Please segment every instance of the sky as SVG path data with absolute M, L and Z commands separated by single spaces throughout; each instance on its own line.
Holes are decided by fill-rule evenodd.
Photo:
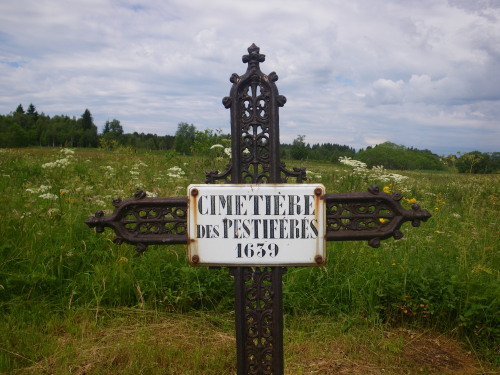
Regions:
M 32 102 L 40 113 L 80 117 L 88 108 L 100 132 L 107 120 L 118 119 L 127 133 L 137 132 L 174 135 L 180 122 L 194 124 L 198 130 L 215 129 L 230 133 L 230 116 L 220 100 L 229 94 L 231 73 L 244 74 L 247 69 L 241 58 L 253 42 L 267 59 L 259 65 L 265 74 L 275 71 L 279 77 L 277 85 L 280 94 L 286 96 L 288 102 L 280 110 L 280 142 L 291 143 L 299 135 L 305 135 L 306 143 L 336 143 L 360 149 L 387 141 L 444 155 L 473 151 L 500 152 L 500 0 L 256 0 L 252 1 L 208 0 L 5 0 L 0 2 L 0 114 L 12 113 L 20 103 L 26 109 Z

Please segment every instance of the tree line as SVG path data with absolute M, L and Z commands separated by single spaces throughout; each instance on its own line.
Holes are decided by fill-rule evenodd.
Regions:
M 87 147 L 94 148 L 99 147 L 111 149 L 123 146 L 153 150 L 165 150 L 173 148 L 174 136 L 159 136 L 155 134 L 134 133 L 130 134 L 125 134 L 119 120 L 115 119 L 108 121 L 104 124 L 102 133 L 99 133 L 90 111 L 87 108 L 79 118 L 62 115 L 50 116 L 38 112 L 33 104 L 29 105 L 26 111 L 21 104 L 14 111 L 6 115 L 0 115 L 0 148 L 39 146 L 62 147 Z
M 0 115 L 0 148 L 39 146 L 64 147 L 98 147 L 108 150 L 123 148 L 155 150 L 171 150 L 181 154 L 193 154 L 211 156 L 230 147 L 230 135 L 224 134 L 219 130 L 209 130 L 199 131 L 193 124 L 179 123 L 175 135 L 163 135 L 139 133 L 125 133 L 120 121 L 116 119 L 106 121 L 100 134 L 89 110 L 85 110 L 79 118 L 64 115 L 48 116 L 43 113 L 39 114 L 34 105 L 30 104 L 26 111 L 20 103 L 15 111 L 5 115 Z M 340 157 L 348 157 L 365 162 L 369 168 L 380 165 L 387 169 L 406 170 L 444 170 L 451 167 L 462 173 L 498 173 L 500 169 L 500 152 L 486 153 L 476 151 L 441 157 L 428 150 L 421 150 L 388 142 L 357 151 L 350 146 L 330 143 L 306 145 L 305 135 L 299 135 L 291 144 L 282 144 L 280 150 L 282 159 L 309 160 L 317 160 L 338 163 Z M 212 150 L 216 144 L 222 148 Z

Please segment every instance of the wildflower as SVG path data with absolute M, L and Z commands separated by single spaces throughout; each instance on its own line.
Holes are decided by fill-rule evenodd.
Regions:
M 384 186 L 383 188 L 383 192 L 385 193 L 389 193 L 387 194 L 391 193 L 391 187 L 389 186 Z
M 69 157 L 61 159 L 60 159 L 53 162 L 49 162 L 44 164 L 43 163 L 41 167 L 45 169 L 55 169 L 59 168 L 63 169 L 70 165 L 71 161 L 69 158 Z
M 229 157 L 231 157 L 231 148 L 225 148 L 224 151 L 225 154 Z
M 394 173 L 389 173 L 391 174 L 386 174 L 378 176 L 378 178 L 384 181 L 392 181 L 395 183 L 400 183 L 404 180 L 409 179 L 407 178 L 409 177 Z
M 347 165 L 354 168 L 355 169 L 366 169 L 367 165 L 366 163 L 356 160 L 353 159 L 349 157 L 341 156 L 339 159 L 339 161 L 343 164 Z
M 39 198 L 50 200 L 54 200 L 58 199 L 58 196 L 54 194 L 50 193 L 47 193 L 39 195 Z
M 168 176 L 174 178 L 180 178 L 184 176 L 185 174 L 185 172 L 179 167 L 175 166 L 168 169 L 167 177 Z
M 307 170 L 306 173 L 307 176 L 311 178 L 317 179 L 321 179 L 322 176 L 319 174 L 309 170 Z
M 68 156 L 73 156 L 75 152 L 73 150 L 66 148 L 62 148 L 60 152 L 65 155 Z
M 405 198 L 404 200 L 408 203 L 413 204 L 411 203 L 416 203 L 417 199 L 416 201 L 416 198 L 413 198 L 409 199 Z
M 461 215 L 457 213 L 452 213 L 452 216 L 456 218 L 461 218 Z
M 47 213 L 49 217 L 53 217 L 57 216 L 60 212 L 60 210 L 56 208 L 50 208 L 47 212 Z

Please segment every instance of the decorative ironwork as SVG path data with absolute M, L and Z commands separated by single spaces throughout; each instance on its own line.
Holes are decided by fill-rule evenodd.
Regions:
M 118 244 L 125 243 L 134 244 L 139 252 L 146 251 L 147 245 L 158 244 L 187 244 L 186 232 L 187 218 L 187 197 L 147 198 L 145 191 L 137 190 L 134 198 L 123 200 L 119 198 L 113 199 L 113 204 L 116 208 L 111 216 L 104 216 L 104 211 L 97 211 L 94 217 L 89 217 L 85 224 L 94 229 L 99 233 L 103 232 L 105 227 L 113 228 L 116 235 L 114 242 Z
M 236 306 L 240 309 L 236 315 L 236 330 L 238 350 L 238 374 L 258 375 L 265 374 L 283 374 L 282 309 L 282 290 L 281 286 L 282 276 L 286 269 L 281 267 L 252 268 L 238 267 L 232 269 L 231 273 L 235 278 L 235 286 Z
M 380 192 L 378 186 L 372 185 L 367 193 L 326 194 L 323 198 L 326 203 L 326 232 L 327 240 L 334 241 L 359 240 L 366 239 L 371 247 L 380 247 L 380 240 L 392 237 L 399 239 L 404 236 L 399 229 L 404 222 L 411 221 L 413 226 L 419 226 L 421 221 L 427 221 L 431 216 L 427 210 L 423 209 L 417 204 L 413 204 L 411 210 L 404 209 L 399 202 L 403 197 L 402 193 L 397 192 L 392 195 Z
M 306 168 L 295 168 L 290 172 L 280 160 L 279 147 L 279 110 L 286 102 L 286 97 L 279 95 L 275 82 L 279 79 L 275 72 L 265 75 L 260 70 L 259 63 L 264 62 L 265 57 L 253 43 L 241 60 L 249 65 L 243 77 L 233 73 L 229 80 L 233 84 L 229 96 L 223 99 L 223 105 L 231 110 L 232 163 L 221 173 L 214 171 L 206 172 L 206 183 L 215 183 L 219 181 L 236 184 L 251 183 L 283 183 L 294 177 L 298 183 L 306 180 Z M 286 271 L 284 267 L 267 267 L 263 268 L 233 267 L 231 272 L 235 279 L 235 304 L 238 370 L 238 375 L 262 374 L 283 375 L 283 366 L 282 274 Z M 403 196 L 399 193 L 391 195 L 379 192 L 378 186 L 371 186 L 368 193 L 325 194 L 323 198 L 326 205 L 326 239 L 330 241 L 368 240 L 371 246 L 378 247 L 381 240 L 392 236 L 397 239 L 403 237 L 399 227 L 408 220 L 416 227 L 432 215 L 415 204 L 411 210 L 404 209 L 399 202 Z M 103 232 L 105 227 L 113 228 L 116 235 L 115 242 L 134 244 L 141 253 L 149 244 L 187 244 L 187 197 L 147 198 L 145 192 L 138 190 L 134 197 L 123 201 L 118 198 L 113 201 L 115 209 L 111 216 L 104 216 L 104 211 L 99 211 L 85 223 L 98 232 Z
M 279 94 L 275 83 L 278 79 L 277 73 L 273 72 L 268 75 L 264 74 L 260 69 L 259 63 L 265 62 L 265 55 L 260 54 L 260 49 L 253 43 L 248 49 L 248 55 L 242 56 L 242 61 L 248 64 L 247 71 L 243 76 L 233 73 L 229 79 L 233 84 L 230 92 L 230 96 L 223 98 L 222 102 L 225 107 L 231 109 L 232 165 L 228 167 L 227 171 L 221 174 L 217 171 L 213 172 L 207 172 L 207 182 L 211 183 L 221 179 L 233 183 L 279 183 L 286 182 L 289 177 L 296 178 L 297 182 L 302 182 L 306 180 L 305 169 L 297 168 L 292 171 L 288 171 L 280 160 L 279 149 L 279 110 L 286 102 L 286 97 Z M 230 174 L 231 179 L 227 180 Z

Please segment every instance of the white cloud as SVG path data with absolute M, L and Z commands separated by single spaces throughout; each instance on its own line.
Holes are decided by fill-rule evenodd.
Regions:
M 280 113 L 282 141 L 291 141 L 299 134 L 305 134 L 308 142 L 345 143 L 359 148 L 381 139 L 416 147 L 431 148 L 479 149 L 483 151 L 499 151 L 493 139 L 500 139 L 498 121 L 500 113 L 500 8 L 495 1 L 478 0 L 370 1 L 318 1 L 313 3 L 303 0 L 242 2 L 226 0 L 211 1 L 89 1 L 22 0 L 0 3 L 0 113 L 12 112 L 20 102 L 25 106 L 32 102 L 48 115 L 65 114 L 79 116 L 89 107 L 98 126 L 113 118 L 119 119 L 126 130 L 173 134 L 179 121 L 193 123 L 200 128 L 222 128 L 229 132 L 229 113 L 221 104 L 221 98 L 229 94 L 231 73 L 245 73 L 241 57 L 254 41 L 268 57 L 261 69 L 265 72 L 275 71 L 279 74 L 278 88 L 289 100 Z

